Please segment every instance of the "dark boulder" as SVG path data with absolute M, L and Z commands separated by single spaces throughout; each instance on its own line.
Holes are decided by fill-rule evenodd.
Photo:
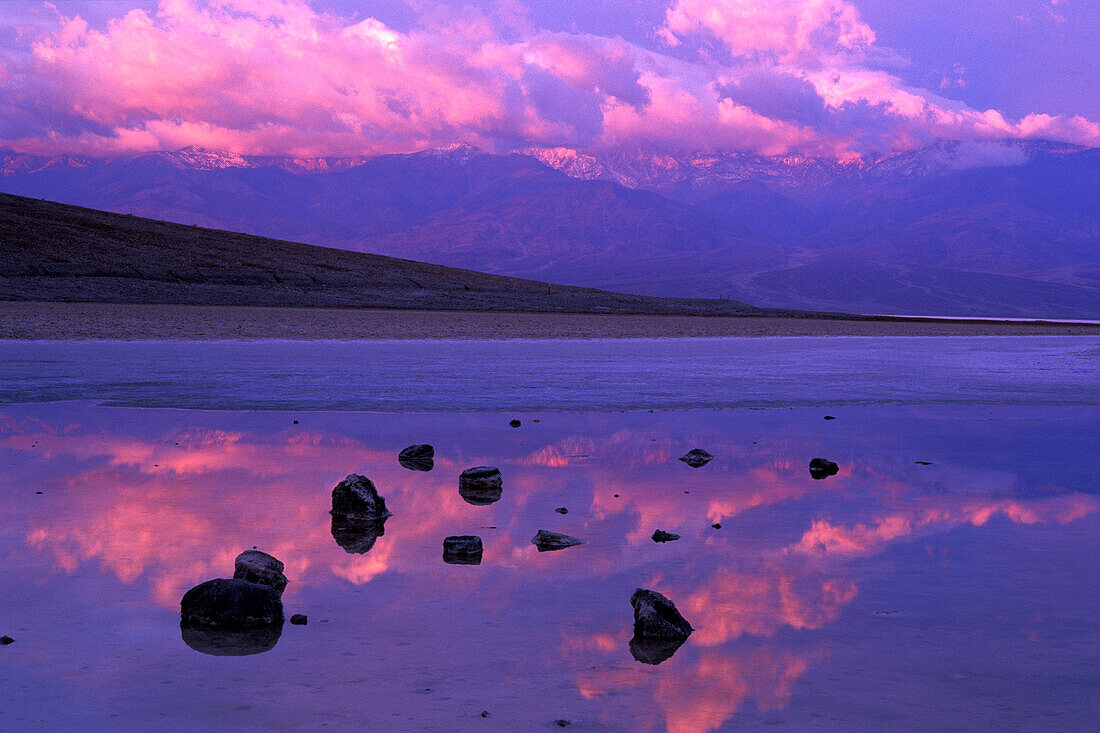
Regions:
M 636 661 L 651 665 L 657 665 L 672 657 L 685 641 L 687 637 L 670 639 L 634 636 L 629 643 L 629 647 L 631 654 Z
M 539 530 L 536 535 L 532 538 L 531 542 L 535 544 L 539 552 L 551 551 L 564 549 L 568 547 L 585 544 L 583 540 L 567 535 L 555 532 L 544 530 Z
M 332 492 L 332 505 L 331 514 L 361 520 L 383 520 L 393 515 L 386 508 L 384 498 L 380 496 L 371 480 L 363 476 L 355 474 L 349 474 L 346 478 L 335 486 Z
M 822 458 L 813 458 L 809 464 L 809 471 L 812 478 L 818 480 L 835 475 L 839 472 L 839 468 L 837 464 L 826 459 Z
M 258 550 L 246 550 L 236 558 L 235 565 L 234 578 L 272 587 L 280 598 L 288 582 L 287 578 L 283 573 L 284 565 L 281 561 L 268 554 Z
M 695 448 L 679 458 L 679 460 L 694 468 L 702 467 L 714 459 L 713 455 L 703 449 Z
M 459 494 L 468 503 L 474 505 L 488 505 L 500 500 L 502 493 L 502 477 L 498 468 L 482 466 L 468 469 L 462 472 L 459 478 Z
M 680 539 L 680 535 L 672 533 L 660 529 L 656 529 L 650 538 L 655 542 L 662 543 L 678 540 Z
M 483 545 L 480 536 L 465 535 L 461 536 L 447 536 L 443 542 L 443 561 L 449 564 L 474 565 L 480 565 L 483 554 Z
M 377 538 L 384 535 L 386 519 L 372 520 L 362 520 L 349 518 L 345 516 L 332 514 L 331 533 L 336 543 L 349 554 L 364 554 L 371 550 L 376 542 Z
M 634 610 L 634 636 L 648 639 L 673 639 L 684 640 L 693 632 L 693 628 L 678 611 L 674 603 L 660 593 L 650 590 L 637 588 L 631 598 L 631 604 Z
M 274 648 L 281 636 L 283 625 L 279 623 L 255 629 L 226 629 L 203 626 L 181 626 L 181 635 L 184 642 L 193 649 L 202 653 L 214 656 L 244 656 L 262 653 Z
M 289 619 L 290 623 L 294 625 L 308 625 L 308 617 L 303 614 L 294 614 Z
M 407 447 L 400 452 L 398 458 L 400 465 L 409 470 L 418 471 L 431 471 L 434 467 L 434 450 L 433 446 L 426 444 L 415 444 Z
M 213 579 L 197 585 L 186 592 L 181 601 L 181 625 L 228 629 L 253 629 L 283 623 L 283 608 L 279 594 L 273 587 L 238 579 Z

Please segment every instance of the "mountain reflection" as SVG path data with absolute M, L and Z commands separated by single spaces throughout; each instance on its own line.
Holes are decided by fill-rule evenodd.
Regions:
M 154 604 L 176 611 L 184 589 L 220 574 L 242 549 L 258 546 L 286 563 L 287 600 L 309 588 L 336 598 L 349 585 L 364 585 L 388 574 L 401 577 L 417 597 L 402 601 L 403 613 L 416 614 L 415 604 L 494 577 L 494 604 L 522 606 L 527 589 L 544 583 L 576 590 L 584 623 L 560 633 L 562 658 L 589 660 L 573 680 L 585 697 L 632 690 L 652 702 L 633 711 L 632 728 L 707 731 L 719 727 L 749 701 L 760 711 L 783 708 L 799 678 L 826 654 L 809 643 L 789 644 L 792 632 L 810 633 L 835 622 L 857 596 L 868 559 L 899 545 L 966 526 L 978 528 L 998 517 L 1019 525 L 1071 523 L 1097 510 L 1097 497 L 1047 485 L 1039 492 L 999 471 L 952 465 L 914 466 L 908 455 L 837 455 L 841 473 L 825 482 L 811 480 L 805 465 L 816 449 L 761 426 L 732 429 L 719 417 L 700 416 L 690 435 L 654 415 L 560 416 L 507 433 L 496 415 L 433 415 L 430 428 L 439 434 L 433 472 L 408 472 L 397 460 L 398 449 L 420 436 L 395 432 L 385 416 L 347 416 L 305 421 L 321 427 L 295 426 L 284 415 L 115 411 L 109 417 L 88 407 L 50 420 L 0 415 L 0 454 L 14 468 L 5 522 L 26 515 L 25 542 L 66 573 L 91 564 L 126 584 L 145 583 Z M 629 589 L 637 585 L 656 589 L 673 599 L 697 631 L 682 648 L 630 640 Z M 329 516 L 331 488 L 351 471 L 371 477 L 394 515 L 386 524 L 357 525 Z M 502 500 L 474 507 L 457 490 L 460 471 L 478 465 L 499 465 L 505 478 Z M 485 546 L 481 567 L 451 568 L 438 561 L 441 540 L 455 534 L 479 534 Z M 529 539 L 541 527 L 585 538 L 589 544 L 563 553 L 538 554 Z M 272 639 L 236 647 L 233 640 L 190 639 L 186 643 L 209 654 L 255 653 Z M 709 465 L 695 471 L 675 459 L 694 444 L 717 455 Z M 648 538 L 658 526 L 684 538 L 658 547 Z M 875 433 L 856 436 L 870 445 Z

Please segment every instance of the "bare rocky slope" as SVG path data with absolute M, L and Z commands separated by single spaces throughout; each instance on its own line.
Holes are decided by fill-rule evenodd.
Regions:
M 759 309 L 736 301 L 633 296 L 586 288 L 563 286 L 383 256 L 315 246 L 141 218 L 9 195 L 0 193 L 0 301 L 38 301 L 432 309 L 444 310 L 722 315 L 787 315 L 785 311 Z

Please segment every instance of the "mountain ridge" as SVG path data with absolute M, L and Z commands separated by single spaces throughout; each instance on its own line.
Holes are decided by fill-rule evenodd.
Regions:
M 654 295 L 739 299 L 768 306 L 925 315 L 930 307 L 947 316 L 1100 317 L 1100 216 L 1094 191 L 1100 190 L 1100 150 L 1040 141 L 996 141 L 983 143 L 942 143 L 877 159 L 841 162 L 791 157 L 770 159 L 731 152 L 684 158 L 653 153 L 654 169 L 643 171 L 649 151 L 620 151 L 618 159 L 646 185 L 628 188 L 602 172 L 579 178 L 527 154 L 494 155 L 462 143 L 442 149 L 358 159 L 299 159 L 214 153 L 196 149 L 138 155 L 111 161 L 0 154 L 0 190 L 108 210 L 510 275 Z M 814 280 L 815 268 L 833 281 Z

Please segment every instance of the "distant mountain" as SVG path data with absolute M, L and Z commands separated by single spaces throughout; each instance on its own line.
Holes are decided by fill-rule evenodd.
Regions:
M 802 157 L 765 157 L 732 152 L 670 154 L 636 149 L 596 156 L 560 149 L 496 156 L 465 145 L 410 154 L 350 159 L 302 159 L 238 155 L 191 149 L 104 160 L 0 154 L 0 190 L 108 210 L 525 277 L 645 294 L 737 299 L 769 306 L 888 313 L 1099 318 L 1100 308 L 1100 151 L 1040 141 L 1002 141 L 978 143 L 943 143 L 878 159 L 834 161 Z

